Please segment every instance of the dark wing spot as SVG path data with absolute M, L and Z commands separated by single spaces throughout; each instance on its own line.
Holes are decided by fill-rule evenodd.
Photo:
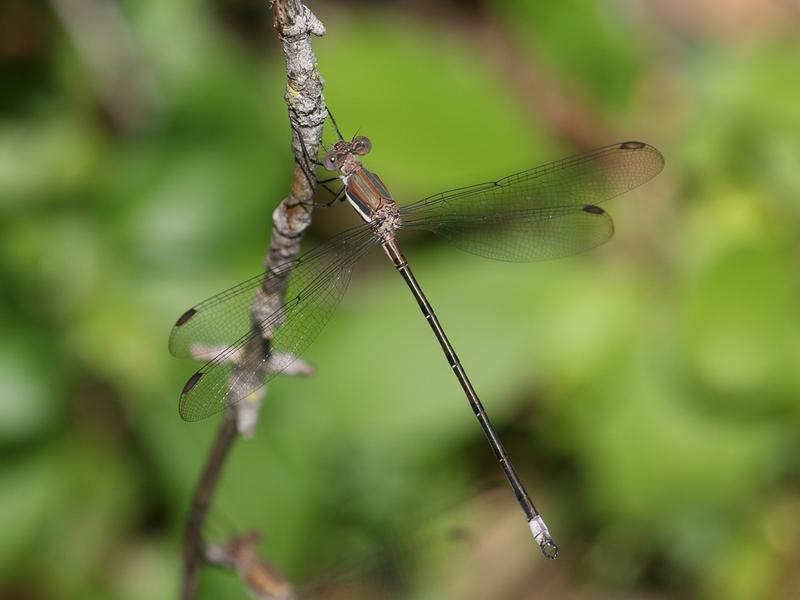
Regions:
M 605 212 L 603 209 L 595 205 L 586 205 L 581 209 L 585 212 L 598 215 L 604 214 Z
M 175 325 L 176 326 L 181 326 L 191 319 L 197 311 L 193 308 L 190 308 L 180 316 Z
M 191 376 L 184 386 L 182 391 L 182 395 L 184 395 L 191 391 L 201 378 L 204 374 L 201 372 L 197 372 Z
M 620 144 L 619 147 L 620 149 L 629 150 L 636 150 L 644 148 L 646 144 L 636 141 L 628 141 Z

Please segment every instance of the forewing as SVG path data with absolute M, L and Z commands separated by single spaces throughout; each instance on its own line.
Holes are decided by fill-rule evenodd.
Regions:
M 401 208 L 401 215 L 411 221 L 419 217 L 456 212 L 460 214 L 489 214 L 549 207 L 595 205 L 626 192 L 650 180 L 662 170 L 664 163 L 663 157 L 658 150 L 642 142 L 622 142 L 550 163 L 506 177 L 500 180 L 452 190 L 435 195 Z
M 291 272 L 290 287 L 298 290 L 311 283 L 317 276 L 371 235 L 371 231 L 362 225 L 345 231 L 328 241 L 269 273 L 263 272 L 237 285 L 203 301 L 188 310 L 179 317 L 170 335 L 169 344 L 170 352 L 177 357 L 204 357 L 210 350 L 212 355 L 232 344 L 241 342 L 251 329 L 251 306 L 257 290 L 262 289 L 267 278 L 284 277 Z

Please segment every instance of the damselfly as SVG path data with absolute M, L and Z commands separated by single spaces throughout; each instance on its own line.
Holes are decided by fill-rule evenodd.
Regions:
M 622 142 L 511 175 L 500 180 L 444 192 L 400 208 L 380 178 L 362 166 L 359 158 L 371 150 L 371 142 L 362 135 L 347 141 L 341 138 L 324 157 L 324 167 L 341 173 L 345 196 L 364 222 L 276 269 L 263 273 L 198 304 L 181 315 L 173 329 L 169 345 L 174 356 L 200 356 L 214 348 L 213 357 L 188 380 L 181 393 L 178 411 L 186 421 L 200 420 L 242 400 L 292 364 L 323 328 L 344 292 L 356 261 L 376 246 L 381 246 L 412 292 L 433 331 L 524 512 L 534 538 L 548 559 L 557 556 L 558 548 L 518 476 L 442 326 L 412 272 L 396 238 L 399 231 L 420 230 L 436 233 L 464 251 L 503 261 L 534 261 L 567 256 L 591 249 L 607 241 L 613 235 L 613 221 L 598 204 L 641 185 L 659 173 L 664 163 L 662 155 L 653 147 L 640 142 Z M 292 272 L 284 304 L 252 319 L 250 309 L 273 277 L 283 277 Z

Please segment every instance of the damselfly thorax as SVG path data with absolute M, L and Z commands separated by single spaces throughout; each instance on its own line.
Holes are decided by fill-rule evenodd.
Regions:
M 401 226 L 400 214 L 395 201 L 385 185 L 378 175 L 366 169 L 356 156 L 368 153 L 371 148 L 371 142 L 365 136 L 358 136 L 351 143 L 341 139 L 325 157 L 324 164 L 327 168 L 340 170 L 346 198 L 364 221 L 372 224 L 384 243 L 394 242 L 394 232 Z

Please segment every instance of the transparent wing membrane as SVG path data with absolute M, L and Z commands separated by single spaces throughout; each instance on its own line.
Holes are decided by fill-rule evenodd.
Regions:
M 372 235 L 371 229 L 363 225 L 345 231 L 325 243 L 310 250 L 293 261 L 288 262 L 270 273 L 263 272 L 201 302 L 185 312 L 177 321 L 172 330 L 169 341 L 170 352 L 177 357 L 197 357 L 205 349 L 225 347 L 247 335 L 251 328 L 250 310 L 256 291 L 263 288 L 268 278 L 279 278 L 291 273 L 290 287 L 300 290 L 317 278 L 319 273 L 329 268 L 342 254 L 346 254 Z
M 461 249 L 490 258 L 517 261 L 541 260 L 565 256 L 587 250 L 605 242 L 614 233 L 610 217 L 596 205 L 645 183 L 661 171 L 664 163 L 662 155 L 655 148 L 639 142 L 627 142 L 609 146 L 532 169 L 495 181 L 441 193 L 401 208 L 402 228 L 431 231 L 443 237 Z
M 413 227 L 430 231 L 442 237 L 460 249 L 476 255 L 497 260 L 520 262 L 554 259 L 579 253 L 603 244 L 614 234 L 613 222 L 605 211 L 593 204 L 582 207 L 567 206 L 483 216 L 451 215 L 428 220 Z
M 175 351 L 191 352 L 192 345 L 222 344 L 224 348 L 187 381 L 180 398 L 179 411 L 184 420 L 193 421 L 203 419 L 248 396 L 277 374 L 286 370 L 317 336 L 327 322 L 347 287 L 353 267 L 357 260 L 378 242 L 378 238 L 369 226 L 365 225 L 349 231 L 318 247 L 291 263 L 293 269 L 286 295 L 286 301 L 256 324 L 249 324 L 250 307 L 267 274 L 249 280 L 200 304 L 183 315 L 175 326 L 170 346 Z M 225 335 L 238 335 L 234 344 L 225 345 Z M 197 319 L 199 323 L 184 333 L 183 329 Z M 287 264 L 281 270 L 292 268 Z M 180 323 L 189 312 L 188 319 Z

